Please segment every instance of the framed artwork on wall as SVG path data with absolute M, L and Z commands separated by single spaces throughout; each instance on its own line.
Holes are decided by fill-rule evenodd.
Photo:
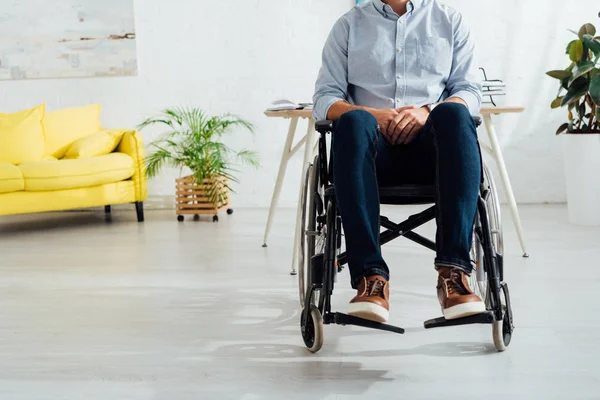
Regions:
M 0 80 L 125 76 L 137 75 L 137 63 L 136 36 L 134 24 L 134 0 L 80 0 L 24 1 L 8 0 L 0 8 Z
M 360 5 L 365 4 L 371 0 L 355 0 L 356 5 Z

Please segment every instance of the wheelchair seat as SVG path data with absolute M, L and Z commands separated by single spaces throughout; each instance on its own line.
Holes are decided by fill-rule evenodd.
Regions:
M 425 185 L 405 184 L 407 185 L 380 187 L 379 190 L 380 203 L 388 205 L 411 205 L 435 203 L 435 187 L 432 185 Z
M 380 204 L 385 205 L 414 205 L 431 204 L 435 203 L 435 187 L 432 185 L 427 185 L 405 184 L 406 185 L 390 186 L 380 186 L 379 189 Z M 335 185 L 330 185 L 325 192 L 327 196 L 335 196 Z

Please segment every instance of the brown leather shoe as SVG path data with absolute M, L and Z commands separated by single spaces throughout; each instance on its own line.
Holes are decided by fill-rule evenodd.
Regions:
M 458 269 L 443 267 L 439 269 L 437 290 L 438 298 L 442 307 L 442 311 L 444 316 L 447 320 L 461 318 L 485 312 L 486 308 L 484 303 L 470 288 L 467 279 L 467 274 Z
M 351 300 L 349 307 L 349 315 L 355 316 L 361 318 L 384 323 L 388 321 L 389 317 L 389 282 L 379 275 L 375 275 L 362 279 L 358 287 L 358 292 L 356 297 Z

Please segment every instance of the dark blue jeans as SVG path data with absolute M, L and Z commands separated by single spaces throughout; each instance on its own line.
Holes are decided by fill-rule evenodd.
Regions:
M 380 228 L 379 222 L 380 210 L 378 187 L 405 184 L 436 185 L 436 220 L 437 226 L 435 267 L 449 267 L 458 268 L 468 273 L 472 271 L 470 252 L 477 203 L 481 180 L 481 157 L 475 124 L 466 106 L 454 103 L 442 103 L 433 110 L 425 127 L 409 145 L 391 145 L 384 139 L 372 114 L 363 110 L 345 113 L 336 123 L 333 138 L 333 177 L 339 210 L 343 223 L 349 267 L 354 288 L 362 277 L 378 274 L 389 280 L 389 269 L 382 256 L 379 238 Z

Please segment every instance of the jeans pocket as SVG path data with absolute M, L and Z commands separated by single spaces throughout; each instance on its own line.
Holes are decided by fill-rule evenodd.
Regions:
M 450 51 L 450 47 L 447 40 L 439 37 L 427 37 L 425 38 L 418 38 L 417 53 L 417 63 L 420 68 L 433 73 L 440 74 L 449 71 L 452 59 Z

